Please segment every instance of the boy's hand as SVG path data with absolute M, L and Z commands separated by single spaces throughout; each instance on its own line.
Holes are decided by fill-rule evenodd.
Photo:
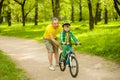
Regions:
M 82 44 L 78 42 L 76 43 L 74 44 L 76 45 L 80 45 Z

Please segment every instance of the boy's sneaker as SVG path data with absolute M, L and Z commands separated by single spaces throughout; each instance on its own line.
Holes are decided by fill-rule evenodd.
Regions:
M 65 57 L 61 57 L 61 59 L 64 63 L 66 59 L 65 58 Z
M 49 69 L 53 71 L 55 70 L 55 69 L 52 64 L 51 66 L 50 64 Z

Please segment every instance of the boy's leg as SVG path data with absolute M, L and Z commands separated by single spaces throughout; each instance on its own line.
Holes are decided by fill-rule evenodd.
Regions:
M 71 47 L 72 46 L 67 46 L 67 51 L 70 51 Z M 70 58 L 69 60 L 68 58 L 67 63 L 69 63 Z
M 64 57 L 65 59 L 67 47 L 66 45 L 62 45 L 62 49 L 63 49 L 62 53 L 62 57 Z
M 72 46 L 67 46 L 67 51 L 70 51 L 71 47 Z

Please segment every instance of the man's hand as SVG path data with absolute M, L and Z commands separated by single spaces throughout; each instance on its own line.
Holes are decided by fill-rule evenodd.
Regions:
M 61 44 L 60 46 L 59 44 L 59 49 L 62 50 Z

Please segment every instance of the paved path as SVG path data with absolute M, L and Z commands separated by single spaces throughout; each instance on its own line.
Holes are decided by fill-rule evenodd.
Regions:
M 51 71 L 48 69 L 48 65 L 47 52 L 44 44 L 38 42 L 33 40 L 23 39 L 16 38 L 12 37 L 5 37 L 1 36 L 0 39 L 0 50 L 4 51 L 4 52 L 12 58 L 19 67 L 25 70 L 27 75 L 32 79 L 30 80 L 120 80 L 120 66 L 114 63 L 110 62 L 98 57 L 94 56 L 87 55 L 83 54 L 77 54 L 77 56 L 79 64 L 79 73 L 77 77 L 76 78 L 72 78 L 69 72 L 69 70 L 68 68 L 63 72 L 60 71 L 59 66 L 58 68 L 57 66 L 55 71 Z

